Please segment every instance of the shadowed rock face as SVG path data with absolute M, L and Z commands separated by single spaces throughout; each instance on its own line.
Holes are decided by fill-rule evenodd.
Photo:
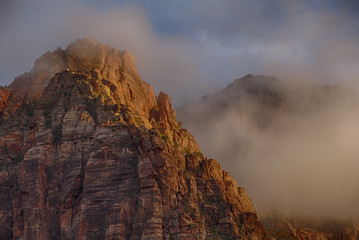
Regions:
M 215 160 L 204 158 L 191 134 L 179 126 L 168 96 L 162 92 L 156 97 L 150 85 L 142 81 L 128 52 L 121 52 L 92 40 L 77 40 L 65 50 L 48 53 L 37 61 L 31 73 L 16 79 L 10 86 L 12 92 L 3 107 L 11 106 L 11 110 L 1 116 L 0 135 L 0 235 L 6 239 L 210 239 L 265 239 L 265 234 L 250 200 L 229 174 L 223 171 Z

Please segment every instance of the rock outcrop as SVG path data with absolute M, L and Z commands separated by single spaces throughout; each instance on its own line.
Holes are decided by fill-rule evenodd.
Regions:
M 75 41 L 65 50 L 59 49 L 40 58 L 31 72 L 16 79 L 10 87 L 11 94 L 1 92 L 2 108 L 9 113 L 1 115 L 0 136 L 0 235 L 2 239 L 149 239 L 266 239 L 264 230 L 246 193 L 227 172 L 223 171 L 215 160 L 205 158 L 191 134 L 178 124 L 168 96 L 161 92 L 157 98 L 150 85 L 142 81 L 134 65 L 134 60 L 127 51 L 121 52 L 89 39 Z
M 6 88 L 2 87 L 1 89 L 0 87 L 0 117 L 2 114 L 3 110 L 4 110 L 9 97 L 11 92 Z
M 322 240 L 356 240 L 359 236 L 359 226 L 356 220 L 341 220 L 325 218 L 320 219 L 310 218 L 305 218 L 298 216 L 285 216 L 271 213 L 273 214 L 261 214 L 261 220 L 266 229 L 268 238 L 271 239 L 299 239 Z

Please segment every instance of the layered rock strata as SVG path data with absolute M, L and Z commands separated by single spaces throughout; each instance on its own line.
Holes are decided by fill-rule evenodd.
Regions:
M 150 85 L 142 81 L 134 65 L 133 59 L 127 51 L 121 52 L 89 39 L 75 41 L 65 50 L 59 49 L 40 58 L 31 72 L 16 79 L 10 87 L 1 91 L 0 160 L 0 235 L 2 239 L 152 239 L 265 239 L 265 234 L 250 200 L 244 191 L 227 172 L 223 171 L 215 160 L 205 158 L 191 134 L 179 126 L 168 96 L 162 92 L 156 97 Z

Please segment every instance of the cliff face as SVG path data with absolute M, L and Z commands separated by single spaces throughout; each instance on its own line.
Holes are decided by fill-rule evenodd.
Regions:
M 265 239 L 265 234 L 250 200 L 229 174 L 223 171 L 215 160 L 204 158 L 191 134 L 179 126 L 168 96 L 161 92 L 157 98 L 150 85 L 142 81 L 128 52 L 121 52 L 91 40 L 77 40 L 65 50 L 59 49 L 52 53 L 48 53 L 38 60 L 31 72 L 16 79 L 9 89 L 1 90 L 2 110 L 0 132 L 0 237 L 7 239 Z

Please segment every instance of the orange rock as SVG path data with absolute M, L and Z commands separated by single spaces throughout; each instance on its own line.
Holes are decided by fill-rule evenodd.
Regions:
M 217 236 L 229 239 L 265 239 L 265 234 L 251 202 L 244 191 L 239 191 L 233 178 L 222 170 L 217 162 L 204 157 L 191 134 L 179 126 L 168 96 L 161 92 L 157 99 L 151 86 L 141 80 L 134 65 L 134 61 L 128 52 L 120 52 L 112 48 L 89 39 L 75 41 L 67 49 L 45 54 L 35 65 L 30 75 L 16 79 L 12 86 L 18 91 L 32 96 L 38 100 L 32 116 L 20 111 L 9 117 L 0 128 L 0 139 L 20 147 L 0 155 L 1 163 L 15 151 L 21 150 L 25 158 L 19 163 L 4 167 L 5 176 L 0 181 L 0 206 L 10 205 L 8 209 L 1 209 L 4 215 L 13 217 L 4 219 L 0 217 L 0 233 L 13 238 L 36 239 L 166 239 L 176 238 L 185 239 L 206 239 Z M 49 59 L 52 78 L 30 78 L 48 71 L 45 59 Z M 20 87 L 21 82 L 25 85 L 39 84 L 26 90 Z M 21 122 L 22 128 L 16 125 L 17 120 Z M 42 84 L 47 85 L 40 91 Z

